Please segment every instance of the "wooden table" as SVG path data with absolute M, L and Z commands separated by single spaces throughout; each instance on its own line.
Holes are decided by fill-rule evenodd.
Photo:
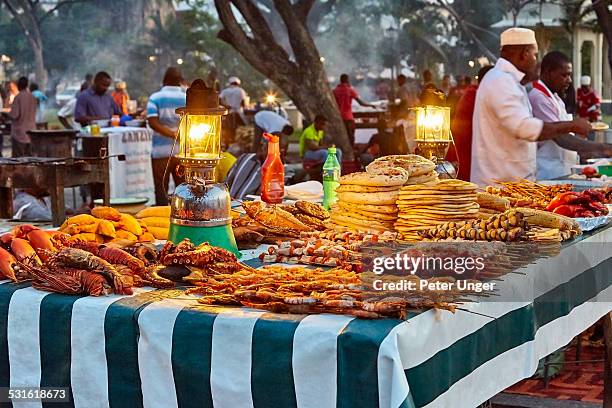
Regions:
M 13 208 L 12 189 L 39 188 L 48 190 L 50 194 L 53 226 L 59 226 L 63 223 L 65 216 L 64 188 L 85 185 L 100 185 L 103 192 L 103 200 L 105 205 L 109 205 L 110 191 L 108 164 L 108 159 L 91 159 L 83 160 L 76 158 L 72 159 L 30 158 L 9 159 L 0 159 L 0 218 L 13 218 Z

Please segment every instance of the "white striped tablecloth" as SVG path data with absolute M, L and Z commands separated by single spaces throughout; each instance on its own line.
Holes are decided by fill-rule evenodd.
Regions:
M 143 287 L 132 296 L 82 297 L 47 293 L 32 289 L 28 284 L 0 283 L 0 387 L 70 387 L 71 403 L 52 403 L 50 407 L 280 407 L 474 407 L 518 381 L 535 373 L 538 360 L 561 347 L 612 309 L 612 262 L 611 256 L 612 227 L 565 247 L 558 256 L 541 260 L 507 279 L 523 279 L 534 291 L 536 300 L 521 302 L 482 302 L 465 306 L 478 313 L 434 311 L 411 315 L 405 322 L 396 319 L 362 320 L 340 315 L 281 315 L 243 308 L 207 307 L 184 295 L 172 299 L 167 292 Z M 41 403 L 19 404 L 15 407 L 42 407 Z

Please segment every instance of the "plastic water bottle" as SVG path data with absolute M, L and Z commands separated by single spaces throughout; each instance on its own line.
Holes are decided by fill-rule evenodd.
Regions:
M 328 148 L 328 153 L 327 158 L 323 166 L 323 190 L 324 194 L 323 201 L 323 207 L 328 210 L 336 202 L 337 198 L 336 190 L 339 185 L 339 181 L 341 172 L 341 167 L 336 155 L 336 148 L 332 146 L 333 147 Z
M 279 137 L 264 132 L 264 137 L 268 142 L 268 154 L 262 167 L 261 184 L 261 197 L 263 201 L 269 204 L 278 204 L 282 202 L 284 195 L 284 167 L 280 157 L 279 142 Z

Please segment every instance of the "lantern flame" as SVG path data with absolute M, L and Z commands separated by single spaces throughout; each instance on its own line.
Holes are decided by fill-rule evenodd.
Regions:
M 416 141 L 450 141 L 450 109 L 447 107 L 428 106 L 423 108 L 417 108 L 416 111 L 417 114 L 416 121 L 417 130 L 416 135 Z
M 191 141 L 198 142 L 202 141 L 210 132 L 211 128 L 210 124 L 202 123 L 200 124 L 195 124 L 190 127 L 189 132 L 189 136 L 188 136 Z

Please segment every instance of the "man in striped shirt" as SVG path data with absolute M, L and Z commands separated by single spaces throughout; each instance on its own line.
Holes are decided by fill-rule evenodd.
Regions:
M 174 155 L 178 152 L 178 143 L 174 146 L 180 118 L 175 112 L 177 108 L 186 106 L 186 95 L 180 86 L 183 78 L 179 69 L 175 67 L 169 67 L 164 75 L 162 88 L 150 96 L 147 106 L 147 114 L 148 124 L 154 130 L 152 156 L 152 164 L 155 187 L 156 205 L 168 205 L 168 195 L 169 173 L 173 175 L 174 185 L 184 182 L 177 172 L 178 160 Z

